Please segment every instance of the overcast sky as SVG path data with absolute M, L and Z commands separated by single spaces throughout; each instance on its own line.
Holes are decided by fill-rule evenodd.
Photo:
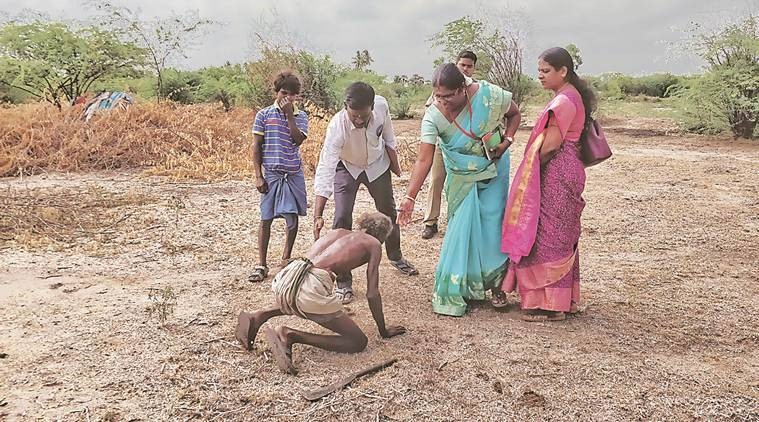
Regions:
M 386 75 L 418 73 L 430 78 L 433 61 L 441 53 L 430 49 L 427 39 L 449 22 L 480 9 L 508 7 L 528 32 L 526 41 L 525 74 L 535 74 L 535 57 L 545 48 L 575 43 L 580 48 L 584 61 L 580 73 L 622 72 L 629 74 L 660 72 L 686 73 L 699 71 L 701 61 L 670 46 L 682 37 L 682 32 L 694 21 L 713 25 L 750 12 L 759 12 L 759 0 L 531 0 L 440 0 L 436 1 L 412 0 L 363 1 L 343 0 L 295 0 L 287 1 L 253 0 L 112 0 L 117 4 L 140 9 L 145 17 L 161 15 L 171 10 L 199 9 L 201 15 L 222 22 L 190 55 L 184 67 L 193 68 L 248 60 L 253 53 L 251 38 L 254 32 L 263 28 L 259 23 L 278 20 L 287 26 L 295 39 L 315 50 L 329 54 L 347 64 L 356 50 L 368 49 L 375 61 L 371 69 Z M 25 8 L 44 12 L 54 17 L 83 18 L 90 14 L 81 0 L 0 0 L 0 10 L 13 16 Z

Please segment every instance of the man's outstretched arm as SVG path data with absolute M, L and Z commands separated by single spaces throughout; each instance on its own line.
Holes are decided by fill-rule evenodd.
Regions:
M 367 266 L 367 298 L 370 309 L 379 331 L 380 335 L 384 338 L 388 338 L 405 333 L 406 329 L 401 326 L 392 326 L 386 327 L 385 322 L 381 296 L 378 288 L 379 280 L 379 273 L 378 269 L 382 254 L 381 245 L 378 243 L 371 246 L 370 257 Z

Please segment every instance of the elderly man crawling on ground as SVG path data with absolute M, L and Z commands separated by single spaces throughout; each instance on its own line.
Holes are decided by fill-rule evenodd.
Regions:
M 368 341 L 366 335 L 342 309 L 342 303 L 334 293 L 335 274 L 348 272 L 367 263 L 367 300 L 380 334 L 384 338 L 389 338 L 406 332 L 403 326 L 386 326 L 379 288 L 379 266 L 382 256 L 381 246 L 388 236 L 393 226 L 390 218 L 381 213 L 363 214 L 357 222 L 360 230 L 335 229 L 328 232 L 314 243 L 305 257 L 293 260 L 274 277 L 272 288 L 276 304 L 250 313 L 240 312 L 235 336 L 247 350 L 251 350 L 258 331 L 266 321 L 276 316 L 294 315 L 313 321 L 338 335 L 313 334 L 284 326 L 266 327 L 264 332 L 278 366 L 283 372 L 295 375 L 297 371 L 292 362 L 292 346 L 297 343 L 307 344 L 327 350 L 344 353 L 356 353 L 364 350 Z

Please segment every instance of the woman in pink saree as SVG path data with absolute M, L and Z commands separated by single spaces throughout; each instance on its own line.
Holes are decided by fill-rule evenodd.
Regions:
M 510 262 L 502 287 L 504 292 L 519 291 L 522 309 L 527 311 L 522 318 L 527 321 L 559 321 L 565 319 L 566 313 L 575 311 L 579 302 L 579 256 L 578 245 L 581 229 L 581 214 L 585 204 L 582 195 L 585 183 L 585 170 L 580 154 L 580 142 L 586 123 L 595 107 L 595 97 L 591 89 L 575 72 L 572 58 L 565 49 L 556 47 L 541 53 L 538 64 L 539 80 L 545 89 L 554 91 L 554 96 L 542 112 L 534 127 L 525 150 L 525 154 L 512 183 L 503 221 L 502 250 L 510 256 Z

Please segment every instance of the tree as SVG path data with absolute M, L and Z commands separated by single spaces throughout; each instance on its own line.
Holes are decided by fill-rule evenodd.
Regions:
M 393 79 L 393 83 L 398 84 L 404 85 L 409 83 L 410 81 L 409 77 L 405 75 L 395 75 Z
M 583 62 L 580 50 L 574 43 L 571 43 L 565 47 L 568 52 L 572 58 L 576 69 L 578 69 L 583 63 Z
M 428 40 L 432 48 L 441 48 L 443 52 L 444 56 L 435 61 L 435 66 L 448 62 L 454 62 L 461 51 L 467 49 L 473 51 L 478 57 L 475 77 L 484 79 L 487 75 L 492 65 L 492 60 L 485 45 L 491 41 L 495 41 L 491 37 L 484 34 L 486 30 L 485 23 L 480 20 L 466 16 L 461 18 L 447 23 L 440 32 L 433 34 Z
M 528 78 L 522 74 L 522 67 L 524 52 L 524 36 L 518 25 L 507 22 L 502 19 L 498 21 L 466 16 L 451 22 L 447 23 L 441 31 L 432 35 L 428 40 L 432 48 L 441 48 L 445 55 L 444 59 L 436 61 L 436 65 L 446 61 L 454 61 L 461 50 L 468 49 L 474 51 L 478 57 L 477 66 L 475 77 L 486 79 L 512 92 L 514 101 L 518 104 L 522 102 L 531 88 Z
M 413 74 L 411 78 L 410 79 L 410 83 L 419 87 L 421 87 L 425 85 L 428 81 L 421 75 L 417 74 Z
M 335 109 L 338 103 L 338 97 L 334 94 L 333 86 L 343 68 L 327 55 L 319 55 L 294 48 L 267 46 L 259 49 L 261 55 L 260 59 L 247 63 L 247 73 L 251 88 L 251 100 L 255 106 L 263 107 L 273 102 L 272 81 L 275 75 L 282 70 L 291 69 L 297 73 L 301 81 L 301 95 L 303 99 L 321 108 L 329 110 Z
M 288 31 L 286 23 L 278 19 L 275 14 L 274 21 L 262 20 L 259 24 L 263 31 L 254 31 L 253 36 L 254 47 L 256 58 L 247 64 L 247 72 L 250 82 L 252 103 L 256 106 L 265 106 L 271 104 L 273 95 L 271 82 L 275 74 L 286 69 L 294 70 L 298 75 L 301 81 L 301 95 L 304 100 L 326 110 L 334 110 L 337 106 L 339 96 L 335 94 L 334 86 L 339 75 L 346 70 L 343 66 L 335 62 L 330 55 L 313 53 L 304 43 L 293 37 L 293 33 Z
M 352 61 L 355 70 L 363 71 L 367 69 L 374 61 L 367 49 L 362 51 L 356 51 L 356 55 Z
M 189 10 L 181 14 L 173 12 L 168 17 L 147 19 L 142 17 L 139 9 L 134 10 L 121 6 L 116 6 L 106 0 L 95 0 L 89 3 L 103 15 L 103 24 L 118 31 L 124 39 L 142 47 L 146 50 L 149 58 L 148 65 L 155 73 L 157 78 L 156 82 L 159 102 L 163 91 L 163 73 L 168 66 L 176 65 L 179 60 L 187 58 L 186 52 L 196 46 L 201 37 L 205 35 L 216 22 L 210 19 L 200 17 L 198 10 Z
M 686 47 L 705 60 L 707 72 L 687 89 L 680 90 L 677 95 L 686 100 L 686 111 L 696 123 L 700 122 L 704 129 L 708 131 L 709 122 L 716 117 L 726 122 L 736 137 L 753 138 L 759 118 L 759 16 L 749 15 L 742 20 L 713 31 L 704 31 L 700 25 L 696 25 Z
M 74 30 L 63 23 L 52 23 L 34 22 L 26 24 L 7 23 L 0 30 L 0 84 L 23 91 L 35 98 L 49 101 L 60 109 L 62 98 L 72 101 L 88 90 L 94 82 L 105 77 L 134 72 L 144 63 L 144 51 L 131 43 L 121 41 L 115 33 L 91 27 Z
M 241 102 L 247 97 L 251 97 L 251 87 L 245 71 L 242 65 L 226 63 L 224 66 L 207 68 L 200 71 L 201 77 L 201 83 L 198 89 L 198 96 L 201 101 L 221 101 L 225 111 L 231 110 L 232 105 Z
M 196 102 L 196 95 L 202 84 L 202 76 L 200 71 L 185 71 L 173 68 L 166 68 L 163 72 L 163 80 L 161 88 L 161 92 L 156 93 L 156 98 L 164 98 L 182 104 L 192 104 Z
M 247 72 L 250 83 L 251 101 L 254 106 L 267 106 L 273 102 L 272 79 L 280 71 L 288 69 L 295 71 L 301 80 L 301 96 L 307 104 L 312 104 L 324 110 L 336 110 L 339 97 L 334 90 L 338 76 L 348 69 L 333 60 L 331 56 L 317 52 L 300 33 L 289 27 L 288 22 L 277 13 L 276 9 L 272 9 L 269 13 L 260 15 L 255 23 L 255 28 L 252 32 L 253 58 L 247 65 Z

